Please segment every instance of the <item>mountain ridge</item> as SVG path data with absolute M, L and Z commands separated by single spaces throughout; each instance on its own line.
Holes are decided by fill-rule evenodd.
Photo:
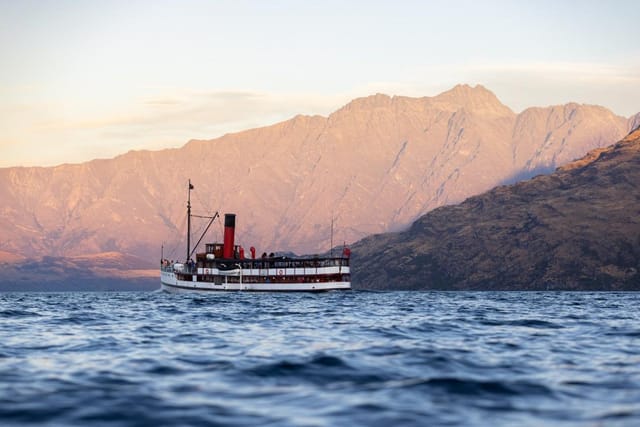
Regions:
M 194 201 L 205 214 L 219 208 L 238 214 L 238 242 L 264 250 L 290 250 L 300 253 L 324 252 L 329 247 L 331 218 L 335 218 L 335 240 L 350 243 L 371 234 L 401 229 L 426 212 L 443 205 L 456 203 L 518 177 L 548 172 L 593 149 L 620 139 L 640 118 L 640 114 L 625 119 L 603 108 L 577 104 L 529 109 L 517 114 L 501 104 L 495 95 L 482 86 L 459 85 L 439 96 L 416 98 L 380 94 L 354 100 L 326 117 L 300 115 L 269 126 L 228 134 L 212 140 L 191 140 L 181 147 L 156 151 L 130 151 L 114 158 L 43 168 L 0 168 L 0 198 L 6 202 L 0 209 L 0 250 L 27 258 L 47 255 L 68 256 L 114 251 L 144 257 L 157 253 L 162 241 L 167 248 L 183 246 L 187 178 L 195 183 Z M 171 257 L 180 258 L 182 249 L 174 251 Z

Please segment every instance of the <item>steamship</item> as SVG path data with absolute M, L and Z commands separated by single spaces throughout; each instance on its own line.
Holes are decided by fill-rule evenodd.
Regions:
M 205 243 L 205 252 L 194 253 L 214 220 L 219 217 L 217 212 L 210 218 L 207 226 L 192 250 L 190 246 L 191 224 L 191 209 L 190 194 L 194 187 L 189 180 L 187 208 L 187 254 L 185 262 L 175 262 L 161 258 L 161 290 L 168 292 L 250 291 L 259 292 L 318 292 L 351 289 L 350 276 L 350 250 L 344 246 L 341 256 L 336 257 L 304 256 L 300 257 L 280 256 L 264 253 L 256 259 L 256 249 L 252 246 L 247 257 L 243 247 L 235 244 L 235 214 L 227 213 L 224 217 L 224 235 L 222 243 Z

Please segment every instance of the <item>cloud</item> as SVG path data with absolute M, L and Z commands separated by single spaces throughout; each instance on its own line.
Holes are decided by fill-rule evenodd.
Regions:
M 498 63 L 474 65 L 469 68 L 481 73 L 497 73 L 501 75 L 509 74 L 526 75 L 534 75 L 552 77 L 563 79 L 569 78 L 601 84 L 616 83 L 636 83 L 640 82 L 640 64 L 610 64 L 579 62 L 529 62 L 525 63 Z
M 161 105 L 159 106 L 166 105 L 175 105 L 180 103 L 180 101 L 176 99 L 166 98 L 161 98 L 159 99 L 154 99 L 146 101 L 145 104 L 150 105 Z
M 157 126 L 163 128 L 190 126 L 201 126 L 220 125 L 248 121 L 259 121 L 270 120 L 274 117 L 289 117 L 306 112 L 312 113 L 319 112 L 326 113 L 336 108 L 335 97 L 327 97 L 315 95 L 280 95 L 252 92 L 196 92 L 186 91 L 179 97 L 171 97 L 147 99 L 127 107 L 128 111 L 116 112 L 111 115 L 81 120 L 62 120 L 42 123 L 42 127 L 48 130 L 99 129 L 118 127 L 144 127 Z
M 132 149 L 157 149 L 180 146 L 192 139 L 210 139 L 229 133 L 268 125 L 288 119 L 298 114 L 328 115 L 354 98 L 381 92 L 391 95 L 434 96 L 458 83 L 482 84 L 496 93 L 500 100 L 515 111 L 530 107 L 565 103 L 571 101 L 602 105 L 628 117 L 638 112 L 637 100 L 640 96 L 640 63 L 614 64 L 576 62 L 498 62 L 466 64 L 440 64 L 408 69 L 403 79 L 364 81 L 343 91 L 308 92 L 220 91 L 173 87 L 148 87 L 111 98 L 92 93 L 78 99 L 68 96 L 40 99 L 33 95 L 33 88 L 25 88 L 29 96 L 19 96 L 22 92 L 15 90 L 9 100 L 0 104 L 0 147 L 3 153 L 0 166 L 27 165 L 51 165 L 66 162 L 79 162 L 98 157 L 111 157 Z
M 88 160 L 95 157 L 110 157 L 132 149 L 156 149 L 179 146 L 192 139 L 211 139 L 227 133 L 268 125 L 290 118 L 298 114 L 327 114 L 341 105 L 342 97 L 319 94 L 280 94 L 246 91 L 201 91 L 171 88 L 154 88 L 151 93 L 110 109 L 100 108 L 83 110 L 82 105 L 74 110 L 63 103 L 49 103 L 45 105 L 33 105 L 12 113 L 21 126 L 15 126 L 0 118 L 6 133 L 0 137 L 0 147 L 11 156 L 0 159 L 0 166 L 9 166 L 21 164 L 47 165 Z M 57 150 L 45 152 L 36 148 L 45 144 L 55 145 Z M 47 156 L 38 157 L 40 153 Z
M 620 115 L 627 117 L 638 112 L 639 107 L 636 100 L 640 97 L 640 63 L 636 59 L 623 63 L 575 62 L 511 62 L 476 64 L 469 65 L 463 77 L 483 84 L 496 93 L 502 101 L 516 111 L 529 107 L 561 104 L 572 102 L 601 105 Z

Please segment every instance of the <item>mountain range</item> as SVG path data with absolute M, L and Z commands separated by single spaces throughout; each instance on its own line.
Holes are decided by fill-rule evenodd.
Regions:
M 367 237 L 353 246 L 353 283 L 368 289 L 525 290 L 640 290 L 640 128 L 609 148 L 594 150 L 582 159 L 564 166 L 553 173 L 508 186 L 501 186 L 483 194 L 469 198 L 461 204 L 439 208 L 421 217 L 406 231 Z
M 211 140 L 193 140 L 179 148 L 156 151 L 132 151 L 115 158 L 49 167 L 0 168 L 0 262 L 17 263 L 48 257 L 69 258 L 105 254 L 139 258 L 146 269 L 155 267 L 164 243 L 164 257 L 183 259 L 188 178 L 196 185 L 191 197 L 195 213 L 207 215 L 217 210 L 237 213 L 237 242 L 247 247 L 256 246 L 258 253 L 285 250 L 303 254 L 328 251 L 333 230 L 333 244 L 352 243 L 371 234 L 405 229 L 418 217 L 438 207 L 456 203 L 500 185 L 516 182 L 552 170 L 589 152 L 615 142 L 640 123 L 640 114 L 625 119 L 602 107 L 572 103 L 558 106 L 529 108 L 517 114 L 501 103 L 492 92 L 481 86 L 460 85 L 437 96 L 417 98 L 379 94 L 354 100 L 327 117 L 301 115 L 274 125 L 227 135 Z M 222 226 L 219 222 L 206 240 L 220 240 Z M 205 225 L 196 222 L 194 235 Z

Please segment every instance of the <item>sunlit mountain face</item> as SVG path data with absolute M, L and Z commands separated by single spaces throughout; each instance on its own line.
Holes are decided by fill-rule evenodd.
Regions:
M 356 99 L 328 116 L 299 116 L 271 126 L 231 134 L 212 140 L 194 140 L 177 149 L 129 152 L 115 158 L 43 168 L 0 168 L 0 255 L 7 263 L 40 256 L 70 257 L 104 253 L 126 254 L 156 261 L 162 248 L 166 258 L 184 259 L 187 187 L 188 178 L 193 182 L 192 201 L 194 213 L 207 215 L 216 211 L 237 213 L 237 242 L 246 247 L 254 246 L 258 252 L 290 251 L 301 254 L 325 252 L 332 245 L 350 244 L 370 234 L 406 229 L 415 219 L 439 206 L 455 204 L 494 187 L 549 172 L 595 148 L 608 146 L 626 135 L 639 117 L 623 118 L 602 107 L 576 104 L 529 108 L 517 114 L 501 103 L 492 92 L 481 86 L 460 85 L 437 96 L 419 98 L 379 95 Z M 214 224 L 204 241 L 221 239 L 221 224 Z M 194 236 L 204 227 L 194 219 Z

